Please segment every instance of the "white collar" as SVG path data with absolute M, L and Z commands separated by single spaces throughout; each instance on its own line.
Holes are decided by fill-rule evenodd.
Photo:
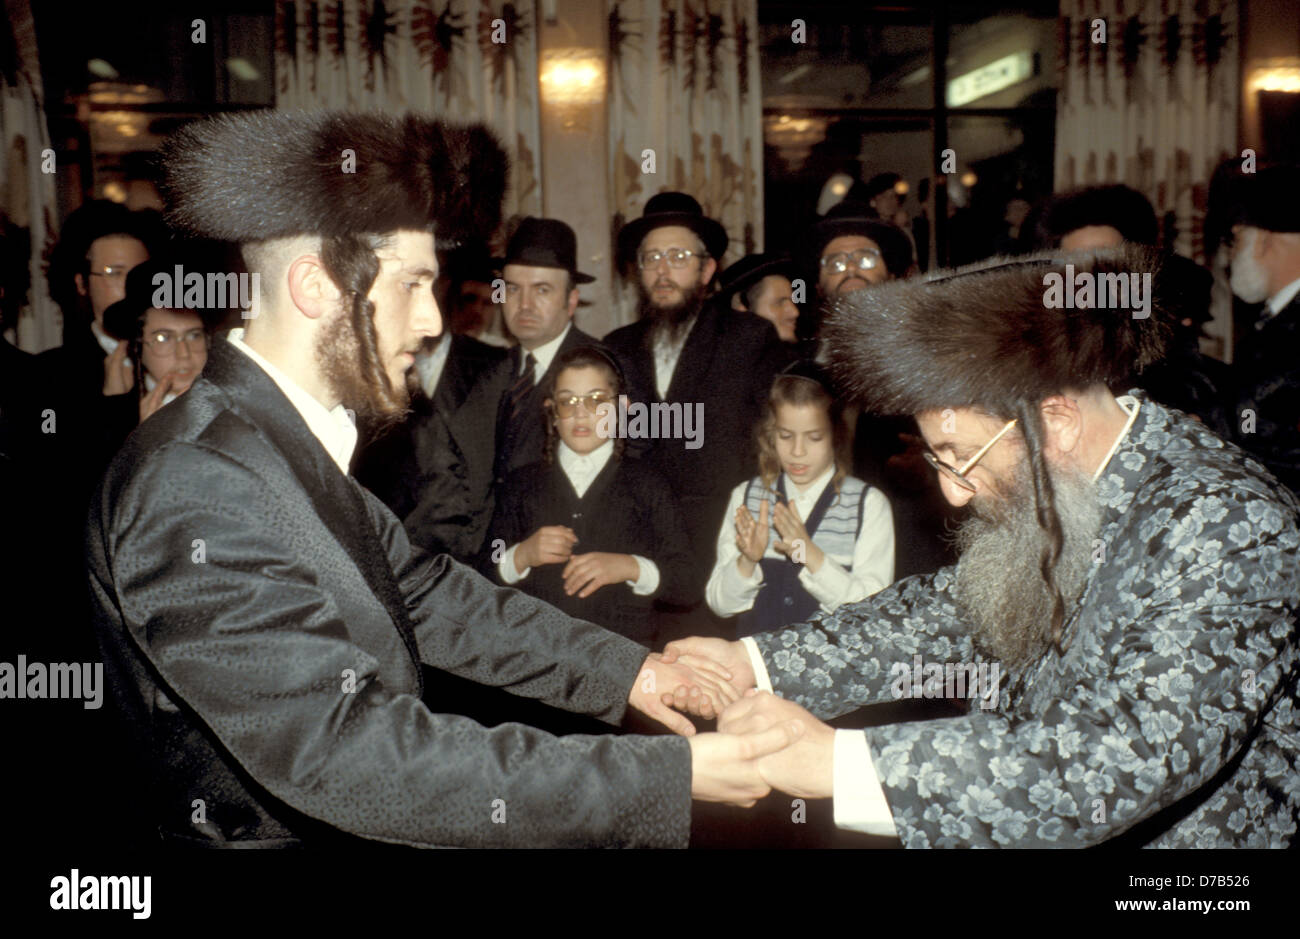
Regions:
M 579 454 L 573 450 L 562 440 L 556 440 L 557 459 L 561 468 L 572 483 L 576 475 L 584 481 L 589 481 L 601 472 L 611 457 L 614 449 L 611 441 L 607 441 L 589 454 Z
M 144 382 L 146 392 L 152 392 L 157 385 L 157 382 L 149 372 L 144 372 Z M 163 404 L 165 405 L 170 403 L 178 397 L 177 393 L 169 391 L 164 397 Z
M 1290 303 L 1300 291 L 1300 277 L 1285 286 L 1278 292 L 1268 299 L 1266 307 L 1269 316 L 1276 315 Z
M 330 410 L 295 382 L 283 371 L 249 346 L 243 340 L 244 328 L 238 327 L 230 331 L 227 338 L 232 345 L 248 356 L 268 374 L 295 407 L 311 431 L 343 473 L 348 474 L 350 461 L 357 442 L 358 433 L 354 421 L 341 403 Z
M 535 384 L 539 383 L 549 368 L 559 349 L 572 327 L 572 319 L 570 319 L 561 333 L 545 344 L 531 351 L 537 364 L 534 375 Z M 516 374 L 522 376 L 524 362 L 529 352 L 521 347 L 520 367 Z
M 109 355 L 113 354 L 119 344 L 119 340 L 112 337 L 106 333 L 99 324 L 92 319 L 90 324 L 92 332 L 101 348 Z
M 788 474 L 783 473 L 786 494 L 789 500 L 803 504 L 815 504 L 834 474 L 836 467 L 833 463 L 818 477 L 811 482 L 805 490 L 800 491 L 792 478 Z
M 444 332 L 432 350 L 427 352 L 422 351 L 416 355 L 415 366 L 420 383 L 427 397 L 432 399 L 436 386 L 439 381 L 449 355 L 451 340 L 449 332 Z
M 1134 396 L 1126 395 L 1115 398 L 1116 403 L 1129 414 L 1128 420 L 1103 459 L 1093 476 L 1091 481 L 1096 482 L 1128 434 L 1140 411 L 1140 402 Z

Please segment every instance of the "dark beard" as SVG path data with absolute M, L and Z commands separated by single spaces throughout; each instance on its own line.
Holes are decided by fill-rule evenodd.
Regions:
M 656 305 L 642 284 L 639 291 L 638 318 L 650 321 L 653 334 L 665 333 L 671 342 L 676 342 L 680 337 L 681 332 L 702 308 L 706 295 L 708 284 L 700 284 L 684 293 L 681 302 L 663 306 Z
M 323 375 L 334 393 L 346 408 L 353 410 L 358 424 L 364 427 L 369 435 L 377 435 L 405 418 L 410 412 L 409 403 L 419 386 L 414 367 L 407 371 L 403 387 L 397 390 L 403 406 L 395 409 L 379 397 L 363 376 L 361 340 L 353 326 L 351 316 L 345 311 L 324 326 L 318 336 L 315 352 Z M 391 388 L 391 383 L 384 372 L 381 379 Z
M 960 554 L 956 572 L 955 597 L 974 625 L 974 642 L 982 654 L 1002 663 L 1007 670 L 1020 670 L 1040 660 L 1051 644 L 1050 628 L 1054 599 L 1040 573 L 1040 557 L 1049 537 L 1037 522 L 1033 489 L 1026 462 L 1020 463 L 1011 484 L 1015 486 L 1000 502 L 972 503 L 974 514 L 958 529 L 955 538 Z M 1064 541 L 1054 576 L 1063 597 L 1067 619 L 1074 609 L 1093 565 L 1094 540 L 1101 527 L 1102 511 L 1090 478 L 1077 470 L 1048 467 Z

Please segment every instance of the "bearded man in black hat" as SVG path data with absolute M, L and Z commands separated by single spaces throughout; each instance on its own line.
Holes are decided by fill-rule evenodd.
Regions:
M 795 355 L 768 322 L 708 300 L 713 280 L 729 240 L 723 225 L 705 216 L 701 205 L 687 193 L 663 192 L 648 200 L 642 217 L 626 224 L 617 235 L 620 265 L 636 268 L 639 299 L 638 321 L 610 332 L 604 341 L 622 358 L 633 402 L 704 415 L 695 441 L 662 437 L 642 442 L 677 496 L 686 525 L 694 565 L 703 572 L 712 568 L 716 536 L 732 487 L 756 472 L 757 454 L 753 433 L 774 377 Z M 674 623 L 664 620 L 660 634 L 673 634 Z
M 762 735 L 554 737 L 515 723 L 487 729 L 466 718 L 431 712 L 422 702 L 422 664 L 615 724 L 630 705 L 693 735 L 685 716 L 665 710 L 661 697 L 673 690 L 727 700 L 722 681 L 648 657 L 643 647 L 484 579 L 448 558 L 414 551 L 393 514 L 346 474 L 357 431 L 344 406 L 378 420 L 402 414 L 414 352 L 442 327 L 431 287 L 437 273 L 434 238 L 484 237 L 497 223 L 506 165 L 500 146 L 483 127 L 452 127 L 417 117 L 260 111 L 191 125 L 169 141 L 164 160 L 174 221 L 197 234 L 239 242 L 263 290 L 246 328 L 213 345 L 203 374 L 184 395 L 140 426 L 114 460 L 92 508 L 88 536 L 91 583 L 106 668 L 149 774 L 151 803 L 165 839 L 208 846 L 273 846 L 315 843 L 340 835 L 417 846 L 686 845 L 692 797 L 749 803 L 766 793 L 753 759 L 798 737 L 797 726 Z
M 1263 304 L 1255 321 L 1245 328 L 1238 344 L 1236 363 L 1241 386 L 1237 410 L 1238 440 L 1294 491 L 1300 493 L 1300 166 L 1292 164 L 1266 167 L 1253 174 L 1241 174 L 1236 185 L 1237 200 L 1231 214 L 1231 289 L 1245 303 Z
M 1135 388 L 1117 398 L 1110 388 L 1159 353 L 1163 321 L 1096 289 L 1099 278 L 1155 271 L 1156 257 L 1132 248 L 1063 263 L 1045 256 L 857 292 L 825 326 L 832 359 L 845 388 L 868 408 L 916 415 L 946 499 L 971 505 L 974 515 L 958 534 L 963 554 L 954 566 L 907 579 L 814 621 L 731 644 L 703 638 L 679 642 L 666 649 L 714 656 L 763 692 L 744 697 L 720 717 L 721 729 L 751 732 L 798 716 L 813 729 L 788 751 L 759 761 L 772 786 L 803 798 L 833 798 L 837 826 L 899 837 L 905 846 L 1084 846 L 1123 836 L 1130 844 L 1175 847 L 1282 847 L 1295 841 L 1300 812 L 1297 608 L 1300 604 L 1300 502 L 1258 463 L 1180 412 L 1168 410 Z M 859 706 L 902 698 L 954 694 L 971 699 L 963 717 L 835 731 L 822 722 Z M 1055 302 L 1066 276 L 1078 289 L 1069 308 Z

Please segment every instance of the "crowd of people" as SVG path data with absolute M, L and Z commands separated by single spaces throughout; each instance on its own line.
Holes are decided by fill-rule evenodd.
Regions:
M 1294 554 L 1294 495 L 1300 484 L 1300 168 L 1279 165 L 1226 181 L 1220 235 L 1230 251 L 1234 294 L 1263 307 L 1229 366 L 1199 351 L 1213 279 L 1203 267 L 1159 250 L 1155 213 L 1145 197 L 1121 185 L 1057 194 L 1031 210 L 1035 252 L 936 280 L 924 272 L 889 185 L 831 207 L 801 240 L 803 255 L 753 254 L 722 267 L 729 236 L 689 193 L 660 192 L 618 234 L 618 266 L 638 292 L 637 319 L 599 339 L 581 330 L 577 237 L 561 218 L 519 219 L 499 256 L 471 237 L 434 260 L 398 241 L 390 286 L 388 242 L 375 241 L 368 282 L 388 290 L 427 325 L 397 340 L 358 324 L 387 315 L 382 293 L 348 294 L 336 272 L 368 269 L 341 249 L 273 246 L 333 229 L 316 217 L 294 229 L 247 227 L 244 261 L 263 275 L 265 308 L 294 306 L 313 322 L 294 333 L 271 313 L 155 305 L 157 277 L 175 270 L 225 270 L 213 242 L 179 241 L 156 218 L 95 202 L 70 215 L 49 265 L 49 289 L 65 311 L 64 345 L 32 358 L 4 344 L 0 434 L 12 518 L 5 565 L 18 589 L 68 624 L 96 622 L 131 634 L 176 610 L 149 578 L 171 576 L 159 560 L 123 562 L 124 545 L 166 553 L 201 538 L 208 558 L 221 557 L 220 517 L 194 501 L 225 486 L 228 513 L 270 513 L 285 527 L 311 506 L 348 551 L 321 561 L 350 588 L 370 582 L 413 650 L 427 641 L 417 615 L 467 617 L 442 656 L 439 666 L 470 681 L 424 691 L 430 711 L 465 715 L 488 727 L 518 720 L 560 734 L 589 733 L 611 708 L 588 703 L 571 714 L 503 695 L 534 681 L 526 697 L 560 700 L 538 673 L 495 680 L 472 656 L 505 656 L 504 634 L 480 624 L 475 604 L 494 604 L 513 625 L 532 616 L 550 644 L 571 627 L 548 611 L 600 626 L 642 647 L 717 663 L 780 695 L 809 720 L 875 699 L 887 647 L 909 663 L 917 634 L 973 661 L 991 653 L 1017 673 L 1016 693 L 1040 716 L 1061 706 L 1046 675 L 1095 668 L 1102 632 L 1063 653 L 1063 636 L 1088 598 L 1089 552 L 1099 531 L 1140 567 L 1120 523 L 1088 501 L 1092 483 L 1134 428 L 1121 474 L 1165 449 L 1219 450 L 1214 459 L 1183 455 L 1211 491 L 1231 480 L 1291 516 L 1268 531 Z M 989 790 L 1040 821 L 1038 830 L 942 802 L 924 805 L 935 787 L 978 775 L 960 749 L 1007 747 L 1001 729 L 974 722 L 940 751 L 909 723 L 871 729 L 857 748 L 835 741 L 836 824 L 901 838 L 904 844 L 1066 842 L 1116 834 L 1151 814 L 1133 766 L 1111 826 L 1062 822 L 1065 794 L 1019 797 L 1003 778 Z M 194 610 L 190 649 L 107 644 L 114 670 L 143 700 L 160 689 L 184 698 L 214 735 L 201 745 L 179 717 L 167 733 L 214 764 L 238 764 L 293 810 L 370 838 L 444 844 L 457 827 L 411 823 L 404 803 L 378 821 L 339 805 L 339 792 L 301 789 L 253 744 L 194 658 L 205 641 Z M 1049 331 L 1013 312 L 1065 260 L 1098 276 L 1151 266 L 1155 297 L 1141 342 L 1090 324 Z M 292 471 L 301 480 L 333 462 L 374 494 L 356 498 L 336 478 L 309 499 L 269 500 L 249 472 L 280 478 L 241 437 L 279 386 L 305 420 L 272 439 L 323 452 Z M 401 524 L 408 545 L 435 559 L 444 587 L 468 569 L 545 603 L 517 611 L 465 580 L 449 608 L 409 595 L 413 561 L 386 523 L 376 523 L 393 576 L 359 580 L 339 565 L 364 553 L 339 526 L 374 523 L 383 504 Z M 252 545 L 256 558 L 209 590 L 215 616 L 314 617 L 289 584 L 303 557 Z M 231 778 L 224 783 L 260 838 L 300 836 L 299 825 Z M 991 475 L 999 465 L 1032 499 L 1027 514 L 980 508 L 979 462 Z M 301 406 L 286 385 L 348 389 L 386 380 L 403 407 L 367 406 L 365 393 Z M 1082 618 L 1131 626 L 1132 585 L 1120 573 Z M 888 788 L 888 810 L 841 798 L 847 768 L 872 765 Z M 832 796 L 798 775 L 824 764 L 824 748 L 764 777 L 773 789 Z M 310 310 L 341 291 L 357 305 L 350 326 L 321 338 Z M 540 823 L 513 835 L 540 843 L 604 843 L 609 832 L 576 828 L 566 835 Z M 1261 785 L 1278 753 L 1251 751 L 1231 786 Z M 1294 636 L 1272 661 L 1274 688 L 1295 690 Z M 632 799 L 681 760 L 647 753 Z M 758 706 L 725 722 L 738 732 L 795 714 Z M 1169 843 L 1233 840 L 1198 816 Z M 210 212 L 215 199 L 191 173 L 173 194 Z M 166 441 L 176 435 L 225 462 L 216 475 Z M 1258 830 L 1276 842 L 1300 798 L 1291 775 L 1289 807 Z M 233 220 L 182 226 L 190 236 L 227 237 L 241 226 Z M 364 216 L 373 234 L 419 228 L 382 218 L 382 198 Z M 1030 454 L 1029 468 L 1014 469 L 993 447 L 1003 437 Z M 1076 478 L 1032 462 L 1054 452 L 1078 462 Z M 227 818 L 186 837 L 239 840 Z M 252 681 L 258 693 L 311 677 L 267 674 Z M 707 696 L 681 708 L 714 717 L 726 698 Z M 976 625 L 962 635 L 945 619 L 956 606 Z M 653 824 L 612 838 L 656 844 Z M 1296 599 L 1267 595 L 1275 615 L 1293 615 Z M 166 535 L 165 512 L 190 520 L 185 534 Z M 337 598 L 343 623 L 373 614 Z M 483 341 L 498 315 L 511 344 Z M 989 350 L 989 362 L 962 359 L 966 343 Z M 265 219 L 298 218 L 312 209 L 289 205 Z M 319 372 L 288 366 L 320 350 Z M 318 344 L 270 355 L 293 337 Z M 950 719 L 966 712 L 965 702 L 940 701 Z M 392 610 L 400 588 L 414 625 Z M 950 419 L 965 407 L 977 414 L 954 431 Z M 853 665 L 856 654 L 876 655 L 874 671 Z M 168 796 L 186 806 L 192 793 L 181 783 Z M 585 637 L 590 669 L 600 642 Z M 356 413 L 336 427 L 340 402 Z M 88 550 L 94 595 L 84 594 Z M 810 731 L 787 751 L 818 743 Z M 924 330 L 912 347 L 899 330 Z M 318 544 L 326 529 L 297 532 Z

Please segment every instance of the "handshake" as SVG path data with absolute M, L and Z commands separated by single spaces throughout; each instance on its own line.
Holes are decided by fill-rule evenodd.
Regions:
M 794 703 L 756 689 L 756 680 L 747 650 L 742 643 L 706 638 L 691 638 L 667 644 L 663 654 L 649 655 L 629 696 L 629 704 L 689 739 L 692 753 L 692 798 L 750 807 L 774 788 L 800 798 L 828 798 L 832 795 L 834 730 Z M 697 734 L 694 725 L 680 711 L 706 719 L 717 719 L 717 732 Z

